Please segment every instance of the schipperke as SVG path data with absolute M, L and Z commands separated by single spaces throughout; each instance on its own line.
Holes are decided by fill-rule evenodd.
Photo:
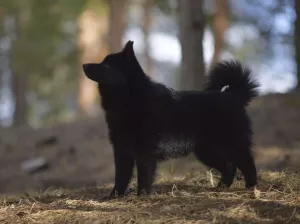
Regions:
M 237 168 L 242 172 L 245 178 L 246 188 L 254 187 L 257 183 L 257 176 L 256 169 L 251 151 L 252 141 L 252 132 L 251 123 L 245 109 L 251 99 L 258 95 L 257 89 L 258 85 L 252 78 L 249 69 L 242 66 L 239 62 L 231 60 L 218 63 L 210 72 L 204 91 L 178 91 L 174 90 L 154 81 L 144 73 L 135 55 L 133 48 L 133 41 L 129 41 L 121 52 L 108 55 L 100 64 L 84 64 L 83 69 L 88 78 L 98 83 L 102 106 L 105 112 L 110 140 L 113 146 L 115 167 L 115 185 L 110 197 L 123 196 L 131 179 L 134 166 L 137 165 L 138 195 L 150 193 L 158 161 L 186 156 L 193 151 L 197 158 L 209 167 L 214 168 L 221 173 L 221 179 L 218 187 L 228 187 L 232 184 Z

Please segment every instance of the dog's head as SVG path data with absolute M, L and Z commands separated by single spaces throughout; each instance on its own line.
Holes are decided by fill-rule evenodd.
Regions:
M 117 53 L 107 55 L 104 60 L 100 63 L 93 63 L 83 64 L 83 69 L 86 76 L 90 79 L 102 85 L 124 85 L 127 80 L 127 73 L 130 67 L 137 63 L 133 48 L 133 41 L 128 41 L 123 50 Z

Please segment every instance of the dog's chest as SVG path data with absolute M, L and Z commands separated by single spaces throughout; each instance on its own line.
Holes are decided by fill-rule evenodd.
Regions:
M 173 135 L 169 134 L 160 134 L 158 139 L 156 143 L 156 147 L 158 150 L 158 155 L 164 159 L 181 157 L 186 156 L 192 151 L 195 146 L 195 139 L 192 137 L 186 135 L 180 134 Z

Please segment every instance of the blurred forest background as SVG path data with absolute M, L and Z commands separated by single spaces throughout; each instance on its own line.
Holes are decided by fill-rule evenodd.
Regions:
M 261 84 L 261 97 L 250 106 L 249 111 L 254 122 L 256 151 L 260 168 L 284 168 L 290 166 L 297 166 L 296 160 L 300 147 L 300 95 L 298 90 L 300 86 L 297 81 L 300 77 L 300 0 L 103 0 L 0 0 L 0 121 L 1 125 L 0 146 L 0 179 L 2 192 L 54 186 L 77 186 L 102 183 L 112 180 L 113 174 L 112 158 L 96 84 L 86 78 L 83 73 L 81 64 L 88 62 L 100 62 L 109 52 L 118 52 L 129 39 L 134 41 L 138 58 L 147 74 L 156 80 L 178 89 L 201 89 L 204 79 L 204 74 L 219 60 L 231 58 L 238 59 L 250 67 Z M 48 167 L 42 172 L 28 171 L 28 166 L 33 164 L 38 167 Z M 181 163 L 176 166 L 188 166 Z

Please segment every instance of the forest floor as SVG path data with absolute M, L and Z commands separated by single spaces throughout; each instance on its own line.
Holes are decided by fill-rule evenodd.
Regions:
M 4 224 L 21 224 L 30 223 L 41 224 L 45 223 L 50 224 L 84 223 L 89 224 L 114 223 L 208 223 L 300 223 L 300 175 L 294 172 L 259 172 L 260 187 L 252 191 L 243 190 L 244 180 L 236 181 L 230 190 L 221 191 L 212 188 L 210 179 L 202 172 L 179 178 L 171 178 L 159 176 L 157 183 L 154 187 L 154 195 L 138 197 L 133 193 L 123 198 L 111 200 L 103 200 L 102 197 L 107 195 L 112 185 L 95 188 L 83 188 L 71 190 L 61 189 L 44 191 L 39 194 L 27 194 L 17 197 L 6 197 L 1 199 L 0 210 L 0 222 Z M 135 188 L 135 182 L 131 186 Z
M 138 199 L 133 195 L 120 200 L 102 201 L 101 197 L 108 193 L 114 178 L 114 170 L 111 146 L 107 138 L 107 130 L 103 117 L 90 118 L 70 123 L 59 124 L 39 129 L 24 127 L 16 129 L 1 129 L 0 134 L 0 194 L 4 198 L 0 202 L 0 222 L 13 223 L 90 223 L 113 223 L 118 221 L 132 223 L 146 223 L 146 219 L 152 222 L 177 223 L 197 222 L 204 223 L 244 223 L 250 220 L 254 222 L 279 223 L 300 223 L 299 210 L 300 192 L 300 175 L 287 169 L 296 170 L 300 168 L 300 93 L 291 93 L 280 95 L 270 95 L 261 97 L 253 102 L 248 109 L 254 125 L 254 150 L 257 166 L 260 171 L 260 196 L 256 194 L 253 199 L 252 194 L 243 190 L 243 179 L 237 182 L 232 189 L 222 193 L 211 190 L 211 182 L 204 166 L 195 160 L 193 156 L 184 159 L 174 160 L 160 164 L 155 190 L 157 193 L 149 198 Z M 24 171 L 22 165 L 24 161 L 42 156 L 50 165 L 43 170 L 31 174 Z

